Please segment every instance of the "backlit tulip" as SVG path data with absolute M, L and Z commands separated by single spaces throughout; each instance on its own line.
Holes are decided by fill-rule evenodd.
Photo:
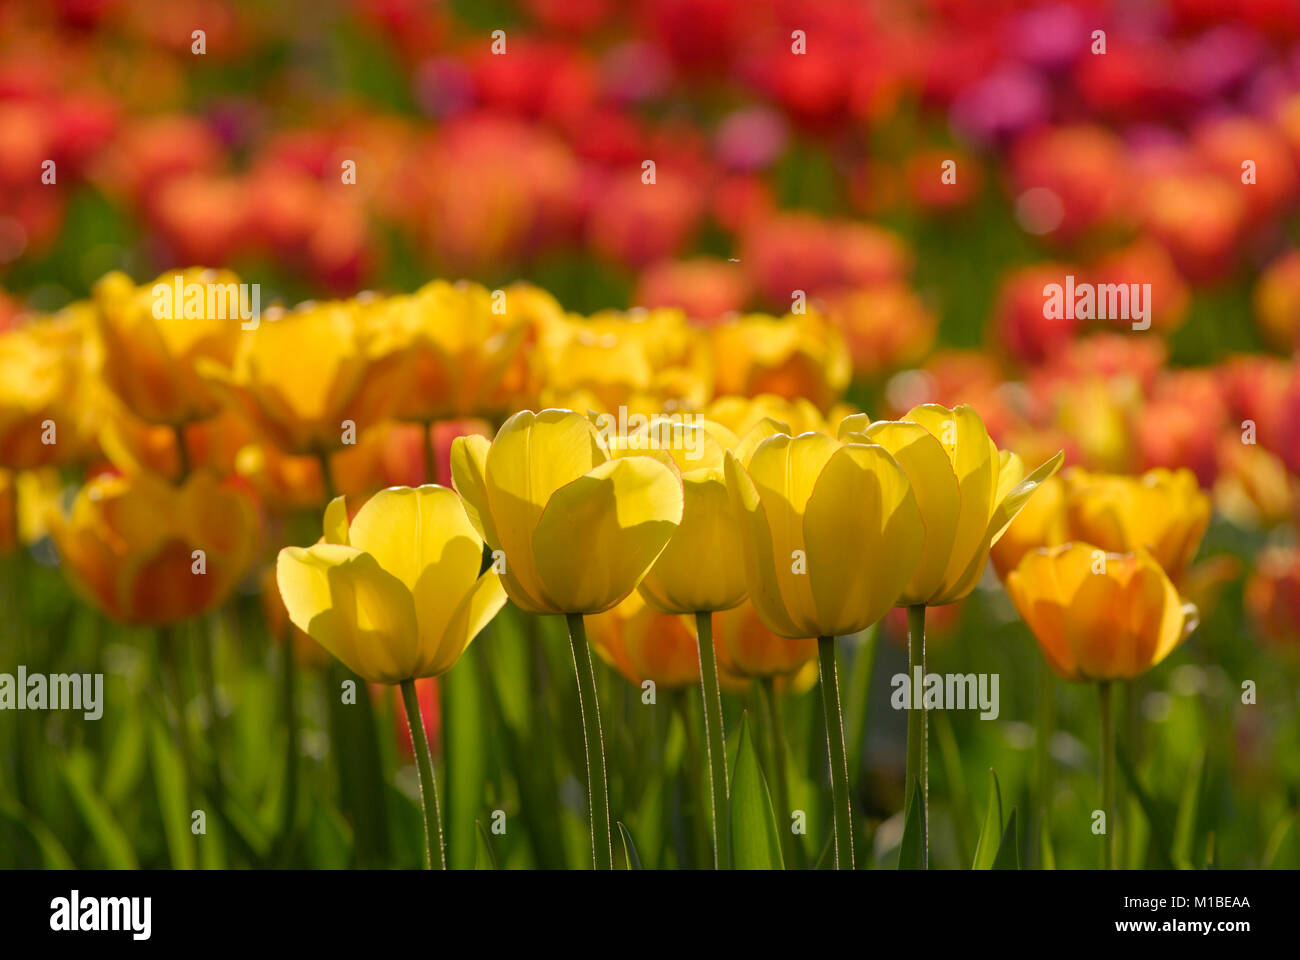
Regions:
M 113 620 L 131 624 L 172 625 L 214 609 L 230 594 L 251 561 L 258 534 L 257 514 L 245 493 L 220 483 L 210 472 L 197 470 L 178 488 L 147 472 L 131 476 L 99 475 L 82 488 L 68 515 L 52 510 L 48 523 L 64 569 L 76 586 Z
M 480 573 L 483 543 L 458 496 L 446 487 L 391 487 L 369 498 L 349 524 L 344 500 L 336 497 L 325 510 L 323 540 L 308 548 L 286 547 L 279 552 L 276 579 L 290 620 L 366 681 L 400 685 L 416 756 L 425 820 L 427 866 L 446 865 L 433 769 L 414 679 L 441 675 L 452 668 L 468 646 L 506 602 L 499 575 L 490 570 Z
M 94 287 L 96 327 L 104 350 L 102 376 L 110 388 L 137 417 L 154 424 L 180 424 L 208 418 L 217 411 L 217 400 L 196 370 L 200 357 L 228 367 L 241 338 L 253 335 L 253 330 L 241 330 L 245 313 L 251 314 L 253 303 L 242 294 L 239 278 L 229 271 L 190 269 L 161 275 L 153 282 L 137 286 L 123 272 L 108 273 Z
M 658 557 L 683 517 L 682 482 L 675 468 L 649 455 L 613 458 L 592 421 L 574 411 L 549 409 L 539 413 L 523 410 L 507 420 L 491 443 L 481 436 L 457 437 L 452 446 L 453 483 L 464 498 L 470 518 L 500 563 L 505 591 L 517 605 L 532 613 L 565 613 L 570 635 L 586 748 L 593 859 L 596 869 L 612 869 L 613 859 L 604 753 L 594 675 L 582 616 L 610 609 L 629 596 Z
M 922 556 L 898 601 L 903 606 L 936 606 L 954 602 L 971 593 L 981 577 L 991 549 L 1027 502 L 1038 485 L 1057 471 L 1064 456 L 1059 453 L 1028 476 L 1018 455 L 997 449 L 975 409 L 963 405 L 950 409 L 935 403 L 913 408 L 902 420 L 868 423 L 864 414 L 848 418 L 840 425 L 840 438 L 879 444 L 893 454 L 911 482 L 924 524 Z
M 735 435 L 720 425 L 703 421 L 686 424 L 665 422 L 645 429 L 641 433 L 674 462 L 680 472 L 683 488 L 683 509 L 681 521 L 666 546 L 640 584 L 639 590 L 649 604 L 667 613 L 686 614 L 727 609 L 737 605 L 745 595 L 745 582 L 740 511 L 728 495 L 724 469 L 725 452 L 740 445 Z
M 1026 478 L 1021 458 L 1008 451 L 999 451 L 974 408 L 963 405 L 950 409 L 936 403 L 914 407 L 902 420 L 868 423 L 865 414 L 847 418 L 839 425 L 841 438 L 879 444 L 895 457 L 909 479 L 919 510 L 923 551 L 897 601 L 909 609 L 909 672 L 926 672 L 924 633 L 926 607 L 953 603 L 970 594 L 982 576 L 990 551 L 1040 483 L 1058 470 L 1064 455 L 1060 452 Z M 924 706 L 908 714 L 908 750 L 905 810 L 910 812 L 915 789 L 922 790 L 920 834 L 923 866 L 928 867 L 928 718 Z
M 1074 468 L 1063 475 L 1071 536 L 1109 551 L 1126 553 L 1145 548 L 1175 582 L 1186 571 L 1197 551 L 1210 519 L 1211 503 L 1209 496 L 1200 489 L 1195 475 L 1188 469 L 1168 470 L 1159 467 L 1140 476 L 1090 473 Z
M 837 441 L 822 434 L 808 433 L 792 438 L 783 434 L 770 437 L 757 446 L 745 467 L 730 453 L 726 460 L 727 484 L 744 512 L 745 557 L 750 598 L 764 623 L 781 637 L 796 638 L 850 635 L 878 621 L 896 601 L 919 561 L 925 528 L 905 472 L 886 449 L 873 443 Z
M 725 463 L 728 488 L 745 513 L 745 562 L 749 596 L 765 626 L 784 638 L 817 637 L 823 711 L 830 756 L 837 867 L 852 870 L 854 862 L 847 765 L 834 652 L 835 636 L 858 632 L 876 622 L 894 605 L 920 559 L 924 532 L 921 514 L 904 471 L 884 447 L 868 443 L 842 443 L 823 434 L 806 433 L 793 438 L 783 434 L 770 435 L 755 447 L 744 465 L 729 451 Z
M 1141 675 L 1167 657 L 1196 627 L 1198 619 L 1195 607 L 1184 603 L 1160 564 L 1146 550 L 1123 554 L 1109 553 L 1091 544 L 1077 542 L 1031 551 L 1007 577 L 1006 586 L 1013 603 L 1034 634 L 1050 667 L 1068 682 L 1127 680 Z
M 632 592 L 659 556 L 681 520 L 683 505 L 682 482 L 673 468 L 650 456 L 612 457 L 594 425 L 586 416 L 565 409 L 519 412 L 506 421 L 492 442 L 481 436 L 457 437 L 452 446 L 452 481 L 465 500 L 470 518 L 492 551 L 502 551 L 502 581 L 511 600 L 528 612 L 545 614 L 596 613 L 612 608 Z
M 291 620 L 357 674 L 371 682 L 394 684 L 409 679 L 439 675 L 452 668 L 470 642 L 506 602 L 499 575 L 489 570 L 481 576 L 482 542 L 454 491 L 432 485 L 415 488 L 389 488 L 370 497 L 348 524 L 342 497 L 333 500 L 326 511 L 324 540 L 308 548 L 286 547 L 279 554 L 276 579 Z

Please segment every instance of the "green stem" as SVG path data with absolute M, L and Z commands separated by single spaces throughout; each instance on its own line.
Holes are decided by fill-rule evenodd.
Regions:
M 1102 798 L 1106 829 L 1104 843 L 1104 868 L 1109 870 L 1114 868 L 1114 738 L 1112 710 L 1112 689 L 1109 681 L 1103 681 L 1098 684 L 1100 704 L 1101 724 L 1100 742 L 1101 764 Z
M 223 726 L 219 713 L 214 649 L 217 643 L 219 624 L 215 613 L 208 619 L 208 636 L 199 642 L 199 660 L 208 708 L 209 733 L 212 752 L 213 782 L 213 800 L 219 811 L 225 812 L 225 792 L 224 779 L 221 767 L 221 755 L 224 738 Z
M 1037 861 L 1042 868 L 1045 851 L 1040 847 L 1044 830 L 1050 828 L 1050 814 L 1053 785 L 1053 774 L 1050 743 L 1055 721 L 1055 676 L 1045 660 L 1039 657 L 1038 711 L 1035 750 L 1037 782 L 1036 786 L 1037 798 L 1036 802 L 1039 828 L 1031 839 L 1038 849 Z
M 729 796 L 727 773 L 726 743 L 721 698 L 712 633 L 712 616 L 710 612 L 697 612 L 696 617 L 706 749 L 710 771 L 710 789 L 713 813 L 714 869 L 728 869 L 730 865 L 729 826 L 728 822 Z
M 837 869 L 854 869 L 852 822 L 848 770 L 835 658 L 835 637 L 824 636 L 818 638 L 820 685 L 829 755 L 834 817 L 835 859 Z
M 187 444 L 184 424 L 174 424 L 173 428 L 178 455 L 179 469 L 177 484 L 183 484 L 191 472 L 192 467 Z
M 325 496 L 325 500 L 327 504 L 337 496 L 331 465 L 329 453 L 322 450 L 315 453 L 319 465 Z
M 922 703 L 920 709 L 909 704 L 908 718 L 905 811 L 910 811 L 915 784 L 920 782 L 922 791 L 922 819 L 920 824 L 922 844 L 922 867 L 928 870 L 928 721 L 923 696 L 917 697 L 917 691 L 913 688 L 913 697 Z M 920 668 L 921 684 L 925 681 L 925 621 L 926 607 L 922 604 L 907 607 L 909 666 L 909 682 L 913 687 L 917 682 L 917 669 Z
M 438 868 L 445 870 L 447 866 L 435 778 L 430 751 L 419 706 L 418 697 L 413 678 L 401 681 L 400 687 L 415 755 L 423 810 L 426 841 L 426 869 L 432 869 L 434 864 L 433 851 L 436 838 Z
M 769 739 L 773 763 L 772 778 L 774 782 L 778 808 L 778 824 L 790 862 L 798 864 L 802 861 L 802 849 L 794 841 L 790 829 L 791 806 L 789 798 L 788 761 L 783 712 L 780 696 L 775 687 L 775 677 L 765 676 L 758 681 L 765 717 L 769 724 Z
M 594 674 L 582 613 L 571 613 L 566 615 L 577 680 L 580 712 L 582 716 L 586 753 L 589 803 L 594 869 L 613 869 L 613 860 L 605 756 Z
M 287 852 L 291 842 L 297 813 L 299 740 L 296 718 L 296 680 L 297 668 L 292 627 L 287 627 L 281 640 L 282 678 L 283 702 L 287 727 L 286 752 L 285 792 L 284 805 L 281 821 L 281 838 L 282 852 Z

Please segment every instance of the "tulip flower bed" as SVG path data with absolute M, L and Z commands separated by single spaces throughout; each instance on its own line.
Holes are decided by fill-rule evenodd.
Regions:
M 158 17 L 133 2 L 7 4 L 0 12 L 0 867 L 795 869 L 1300 868 L 1300 383 L 1293 353 L 1300 330 L 1300 4 L 1165 0 L 1142 16 L 1121 4 L 691 0 L 230 4 L 176 0 Z

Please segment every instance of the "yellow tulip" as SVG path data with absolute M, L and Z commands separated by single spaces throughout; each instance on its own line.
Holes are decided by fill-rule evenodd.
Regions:
M 761 441 L 744 466 L 729 452 L 725 466 L 728 486 L 744 513 L 748 592 L 761 619 L 775 633 L 786 638 L 831 637 L 855 633 L 878 621 L 894 605 L 920 559 L 924 531 L 920 512 L 905 472 L 884 447 L 871 443 L 838 441 L 822 434 L 806 433 L 793 438 L 780 433 Z
M 1035 636 L 1051 668 L 1068 681 L 1104 681 L 1133 679 L 1164 660 L 1197 626 L 1196 607 L 1184 603 L 1160 564 L 1145 550 L 1124 554 L 1108 553 L 1090 544 L 1076 542 L 1029 552 L 1007 577 L 1006 588 L 1015 606 Z
M 835 636 L 855 633 L 878 621 L 896 602 L 920 558 L 924 533 L 921 515 L 906 474 L 886 449 L 873 443 L 841 442 L 816 432 L 792 437 L 779 433 L 768 436 L 748 453 L 745 465 L 729 451 L 725 463 L 728 488 L 745 513 L 745 562 L 749 596 L 766 627 L 786 638 L 817 637 L 821 689 L 832 782 L 836 866 L 852 870 L 854 862 L 848 772 L 834 651 Z
M 543 404 L 572 406 L 612 412 L 622 405 L 640 413 L 680 407 L 699 408 L 713 392 L 712 365 L 703 332 L 690 324 L 681 309 L 631 310 L 627 312 L 601 311 L 587 318 L 572 314 L 543 323 L 540 347 L 546 383 L 541 396 Z
M 163 274 L 155 282 L 137 286 L 122 272 L 107 273 L 94 287 L 96 325 L 103 350 L 102 378 L 134 415 L 150 423 L 176 425 L 206 419 L 218 412 L 218 400 L 196 370 L 200 358 L 228 367 L 241 338 L 253 333 L 241 330 L 241 307 L 239 277 L 228 271 L 190 269 Z M 187 312 L 184 300 L 174 305 L 175 278 L 180 276 L 181 290 L 202 291 Z
M 348 421 L 356 433 L 386 417 L 395 401 L 388 378 L 400 360 L 394 355 L 373 363 L 366 354 L 371 332 L 366 313 L 377 308 L 372 301 L 354 300 L 304 304 L 291 311 L 266 310 L 257 329 L 244 333 L 229 367 L 201 358 L 197 367 L 210 384 L 286 454 L 326 454 L 344 445 Z
M 681 521 L 660 555 L 638 589 L 647 602 L 664 613 L 689 614 L 727 609 L 741 603 L 746 591 L 743 563 L 736 562 L 743 553 L 740 511 L 728 494 L 724 468 L 725 453 L 738 447 L 740 441 L 727 428 L 705 421 L 686 423 L 665 420 L 637 431 L 643 442 L 666 455 L 680 472 L 683 490 L 683 509 Z
M 950 409 L 933 403 L 915 407 L 900 421 L 880 421 L 868 424 L 864 414 L 846 418 L 839 430 L 842 439 L 880 444 L 896 458 L 910 481 L 923 518 L 924 546 L 921 559 L 898 601 L 903 606 L 937 606 L 961 600 L 972 591 L 981 578 L 992 545 L 996 543 L 1036 489 L 1059 469 L 1064 454 L 1058 453 L 1026 478 L 1021 458 L 1008 451 L 999 451 L 974 408 L 965 405 Z
M 131 476 L 99 475 L 81 489 L 68 515 L 52 509 L 47 521 L 64 569 L 72 582 L 112 619 L 131 624 L 172 625 L 211 610 L 224 601 L 242 577 L 253 556 L 258 536 L 257 514 L 248 498 L 239 490 L 221 484 L 209 471 L 199 470 L 177 487 L 148 472 Z
M 729 428 L 738 436 L 743 436 L 761 421 L 769 419 L 784 425 L 784 432 L 792 436 L 811 431 L 835 436 L 840 423 L 847 417 L 858 412 L 851 404 L 836 403 L 825 416 L 811 401 L 799 395 L 789 399 L 771 394 L 762 394 L 754 397 L 730 395 L 716 398 L 705 410 L 705 417 Z
M 548 409 L 537 413 L 522 410 L 506 421 L 492 442 L 478 435 L 455 438 L 452 449 L 453 484 L 465 500 L 471 521 L 501 562 L 502 579 L 510 599 L 527 612 L 543 614 L 592 614 L 613 608 L 633 591 L 661 553 L 681 520 L 683 509 L 682 480 L 673 468 L 652 456 L 613 457 L 589 418 L 572 411 Z
M 611 609 L 630 595 L 663 550 L 681 520 L 683 508 L 682 482 L 674 467 L 652 456 L 613 457 L 589 418 L 570 410 L 546 409 L 538 413 L 524 410 L 507 419 L 491 443 L 481 436 L 457 437 L 451 451 L 453 483 L 465 500 L 471 520 L 493 551 L 508 596 L 526 612 L 566 614 L 577 681 L 587 760 L 593 863 L 597 869 L 611 869 L 613 860 L 603 742 L 595 680 L 582 617 Z
M 456 494 L 447 488 L 429 485 L 416 488 L 394 487 L 371 496 L 349 524 L 343 498 L 335 498 L 325 512 L 325 538 L 309 548 L 287 547 L 279 552 L 276 581 L 291 621 L 358 675 L 371 682 L 392 684 L 446 673 L 506 601 L 499 576 L 490 570 L 480 575 L 483 543 Z
M 788 398 L 805 397 L 820 409 L 827 409 L 837 401 L 849 384 L 852 372 L 851 357 L 842 333 L 818 313 L 810 312 L 779 317 L 756 314 L 729 319 L 714 326 L 709 330 L 715 359 L 716 393 L 745 395 L 774 394 Z
M 999 577 L 1005 581 L 1006 576 L 1016 567 L 1025 554 L 1034 549 L 1059 545 L 1071 539 L 1066 509 L 1064 480 L 1058 475 L 1049 478 L 1043 482 L 1002 536 L 992 547 L 990 557 Z
M 602 658 L 633 684 L 639 685 L 648 680 L 664 690 L 692 686 L 700 682 L 697 639 L 689 618 L 656 611 L 634 592 L 619 605 L 587 620 L 588 638 Z
M 1074 467 L 1063 476 L 1072 538 L 1095 544 L 1104 550 L 1128 553 L 1144 547 L 1176 582 L 1184 574 L 1197 551 L 1210 519 L 1211 503 L 1209 496 L 1200 490 L 1195 474 L 1183 467 L 1174 471 L 1158 467 L 1138 477 L 1126 475 L 1089 473 Z
M 87 346 L 84 334 L 89 309 L 79 303 L 55 316 L 0 333 L 0 467 L 19 470 L 74 463 L 89 451 L 94 428 L 90 421 L 96 411 L 91 401 L 91 378 L 87 376 Z
M 435 280 L 410 295 L 391 296 L 367 317 L 374 335 L 369 347 L 372 357 L 383 358 L 394 354 L 399 360 L 392 389 L 398 395 L 394 418 L 425 423 L 444 418 L 505 411 L 522 398 L 526 386 L 525 351 L 532 332 L 528 310 L 510 308 L 516 296 L 523 306 L 523 293 L 514 289 L 502 291 L 500 297 L 479 284 Z

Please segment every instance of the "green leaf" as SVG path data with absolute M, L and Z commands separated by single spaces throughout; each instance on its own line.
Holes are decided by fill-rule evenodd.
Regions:
M 41 854 L 42 868 L 47 869 L 74 869 L 75 865 L 58 839 L 39 819 L 21 807 L 0 802 L 0 819 L 10 820 L 29 834 Z
M 1183 782 L 1183 788 L 1175 818 L 1172 858 L 1176 866 L 1182 869 L 1193 869 L 1192 850 L 1195 838 L 1199 801 L 1204 775 L 1205 750 L 1201 750 L 1193 758 Z
M 631 834 L 627 826 L 621 821 L 616 821 L 622 843 L 624 862 L 624 868 L 631 870 L 641 870 L 642 866 Z
M 82 755 L 72 755 L 58 765 L 64 781 L 75 804 L 103 857 L 106 866 L 112 869 L 136 869 L 138 865 L 129 839 L 116 820 L 108 807 L 92 788 L 89 770 L 89 758 Z
M 997 857 L 998 848 L 1004 829 L 999 782 L 995 771 L 990 767 L 988 802 L 984 820 L 977 843 L 975 857 L 972 869 L 991 870 Z
M 739 869 L 784 869 L 778 829 L 769 793 L 753 741 L 748 729 L 747 713 L 742 716 L 731 798 L 731 838 L 734 868 Z
M 1055 870 L 1055 859 L 1052 845 L 1050 825 L 1045 817 L 1040 823 L 1040 846 L 1041 868 L 1045 870 Z
M 149 726 L 149 740 L 151 767 L 171 866 L 176 869 L 194 869 L 196 862 L 195 838 L 191 830 L 191 808 L 183 762 L 168 730 L 156 714 L 151 714 Z
M 1295 814 L 1290 814 L 1278 823 L 1271 836 L 1261 864 L 1267 869 L 1288 869 L 1300 866 L 1300 831 Z
M 475 859 L 473 869 L 478 870 L 498 870 L 500 867 L 492 847 L 492 841 L 481 821 L 475 819 L 476 836 Z
M 903 834 L 900 844 L 898 870 L 918 870 L 924 868 L 924 855 L 922 839 L 923 808 L 922 803 L 923 790 L 919 779 L 914 781 L 911 805 L 906 815 Z
M 1168 823 L 1171 818 L 1171 811 L 1162 809 L 1149 794 L 1138 779 L 1123 743 L 1116 743 L 1116 759 L 1117 765 L 1131 792 L 1138 802 L 1154 836 L 1155 840 L 1151 847 L 1156 861 L 1152 866 L 1167 869 L 1174 867 L 1169 853 L 1172 848 L 1172 839 L 1169 834 Z M 1113 829 L 1112 825 L 1108 823 L 1106 828 Z
M 1020 870 L 1018 839 L 1016 825 L 1016 809 L 1013 808 L 1008 819 L 1006 828 L 1002 836 L 992 868 L 996 870 Z
M 448 866 L 452 869 L 473 869 L 476 861 L 476 818 L 481 815 L 485 806 L 488 744 L 484 721 L 486 705 L 482 688 L 479 648 L 471 647 L 452 670 L 439 679 L 443 720 L 442 734 L 447 784 L 446 821 L 448 853 Z

